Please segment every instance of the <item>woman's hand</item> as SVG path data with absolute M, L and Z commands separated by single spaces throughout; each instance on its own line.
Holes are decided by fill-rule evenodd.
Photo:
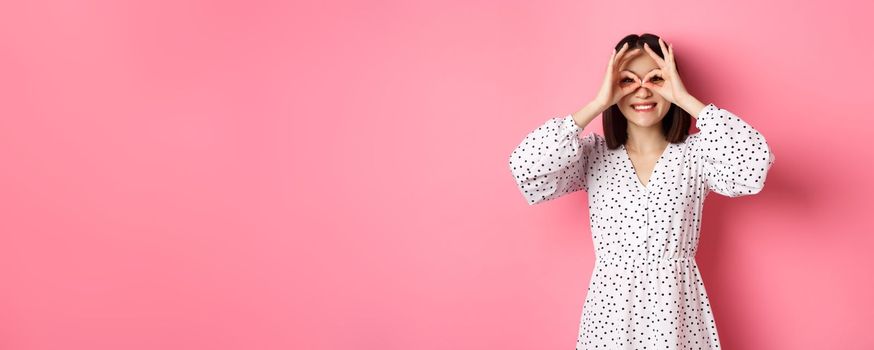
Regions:
M 624 96 L 635 91 L 641 85 L 638 77 L 630 72 L 624 71 L 620 72 L 619 69 L 624 62 L 642 53 L 640 48 L 625 52 L 629 44 L 625 43 L 618 52 L 614 49 L 609 61 L 602 85 L 596 97 L 593 101 L 596 105 L 600 106 L 602 111 L 617 103 Z M 626 78 L 631 79 L 631 82 L 623 82 Z
M 645 43 L 644 48 L 649 55 L 653 58 L 659 67 L 645 76 L 643 80 L 643 86 L 656 92 L 670 102 L 674 104 L 679 104 L 679 99 L 683 99 L 689 95 L 682 82 L 677 71 L 674 59 L 674 54 L 672 44 L 666 46 L 661 38 L 659 38 L 659 43 L 662 52 L 665 56 L 664 60 L 660 57 Z

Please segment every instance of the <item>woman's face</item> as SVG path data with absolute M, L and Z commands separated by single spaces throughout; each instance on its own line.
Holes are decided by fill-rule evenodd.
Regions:
M 649 127 L 660 124 L 662 119 L 666 114 L 670 107 L 670 102 L 657 93 L 643 86 L 621 98 L 617 104 L 620 110 L 630 124 L 634 124 L 640 127 Z M 620 71 L 625 70 L 636 76 L 639 82 L 652 70 L 659 67 L 650 55 L 641 48 L 640 52 L 627 61 L 620 67 Z M 655 106 L 651 109 L 639 111 L 634 109 L 631 105 L 644 104 L 650 104 L 655 102 Z M 649 78 L 652 83 L 660 86 L 664 80 L 660 75 L 653 75 Z M 635 83 L 629 78 L 621 76 L 619 84 L 630 84 Z

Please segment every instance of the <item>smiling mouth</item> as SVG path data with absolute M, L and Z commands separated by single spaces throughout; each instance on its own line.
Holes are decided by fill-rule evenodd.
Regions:
M 651 103 L 649 104 L 635 104 L 631 105 L 632 109 L 637 112 L 647 112 L 652 111 L 655 109 L 656 103 Z

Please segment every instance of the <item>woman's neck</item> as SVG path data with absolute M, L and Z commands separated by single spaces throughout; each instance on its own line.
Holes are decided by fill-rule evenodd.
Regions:
M 668 142 L 663 133 L 660 125 L 656 125 L 646 128 L 642 128 L 630 125 L 628 127 L 628 137 L 625 144 L 627 149 L 637 153 L 647 154 L 650 153 L 660 153 L 664 148 Z

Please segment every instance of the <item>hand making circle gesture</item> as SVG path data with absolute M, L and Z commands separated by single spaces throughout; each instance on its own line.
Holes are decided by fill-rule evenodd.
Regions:
M 645 51 L 653 58 L 659 67 L 646 75 L 643 80 L 643 86 L 656 92 L 670 102 L 676 104 L 678 98 L 688 94 L 677 72 L 672 45 L 666 45 L 660 37 L 659 44 L 662 52 L 665 58 L 659 57 L 645 42 L 644 47 Z M 655 76 L 662 77 L 662 83 L 654 83 L 650 80 Z
M 607 66 L 606 73 L 601 87 L 595 99 L 599 106 L 605 109 L 617 103 L 623 97 L 635 91 L 640 85 L 639 77 L 627 71 L 618 71 L 623 63 L 641 53 L 641 49 L 637 48 L 626 52 L 629 43 L 625 42 L 618 52 L 614 49 Z M 626 84 L 620 84 L 620 79 L 630 78 L 634 83 Z

